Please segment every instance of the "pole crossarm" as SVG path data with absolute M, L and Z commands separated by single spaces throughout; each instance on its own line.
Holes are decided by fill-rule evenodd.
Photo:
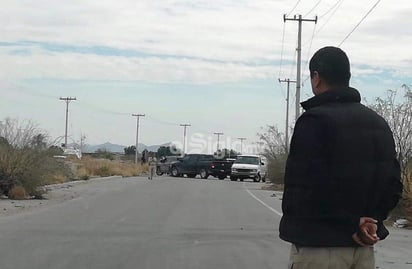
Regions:
M 318 17 L 319 16 L 315 16 L 315 19 L 305 19 L 301 17 L 303 16 L 299 15 L 295 15 L 292 17 L 288 18 L 286 14 L 284 14 L 283 19 L 284 17 L 284 22 L 289 21 L 296 21 L 309 22 L 313 22 L 317 23 Z

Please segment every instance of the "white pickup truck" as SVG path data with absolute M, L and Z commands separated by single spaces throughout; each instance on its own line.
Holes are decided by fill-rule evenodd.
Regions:
M 261 181 L 265 182 L 267 175 L 267 161 L 265 157 L 257 155 L 239 155 L 233 164 L 231 170 L 231 175 L 230 177 L 231 181 L 235 181 L 239 180 L 242 181 L 245 179 L 249 178 L 253 179 L 253 181 L 257 182 Z

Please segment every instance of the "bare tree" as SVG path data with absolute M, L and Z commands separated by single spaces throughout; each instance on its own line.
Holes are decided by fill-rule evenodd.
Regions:
M 35 196 L 40 194 L 39 187 L 47 182 L 48 177 L 61 167 L 52 156 L 54 151 L 48 148 L 47 135 L 37 128 L 35 124 L 29 121 L 25 121 L 21 122 L 16 119 L 7 118 L 0 122 L 0 189 L 4 194 L 8 194 L 8 191 L 16 185 L 20 185 L 24 187 L 28 193 Z
M 271 126 L 269 125 L 264 128 L 261 128 L 262 132 L 257 134 L 259 138 L 263 143 L 264 141 L 264 154 L 267 158 L 276 159 L 285 155 L 287 151 L 285 141 L 285 135 L 281 132 L 280 132 L 276 126 Z
M 393 133 L 397 152 L 397 158 L 400 164 L 405 191 L 409 193 L 411 192 L 411 177 L 412 145 L 412 90 L 406 85 L 402 85 L 402 91 L 398 90 L 388 90 L 386 96 L 382 98 L 376 98 L 375 103 L 369 106 L 386 119 Z
M 281 132 L 280 132 L 276 126 L 268 126 L 261 128 L 262 132 L 257 134 L 259 138 L 264 144 L 264 149 L 263 154 L 268 158 L 269 164 L 268 166 L 269 178 L 273 183 L 279 184 L 284 182 L 285 169 L 287 157 L 287 150 L 285 142 L 285 135 Z

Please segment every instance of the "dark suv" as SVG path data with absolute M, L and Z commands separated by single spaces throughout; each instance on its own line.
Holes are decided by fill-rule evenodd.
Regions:
M 197 174 L 203 175 L 207 175 L 210 166 L 214 159 L 213 155 L 201 154 L 186 154 L 183 158 L 179 159 L 179 161 L 172 163 L 170 170 L 172 176 L 176 177 L 180 176 L 187 175 L 187 177 L 194 178 Z

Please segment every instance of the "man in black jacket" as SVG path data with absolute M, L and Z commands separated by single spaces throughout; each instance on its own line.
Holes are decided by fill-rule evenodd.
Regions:
M 299 118 L 296 123 L 286 167 L 284 196 L 282 205 L 283 215 L 280 225 L 280 237 L 284 240 L 292 243 L 291 258 L 291 268 L 321 269 L 325 268 L 374 269 L 374 260 L 373 245 L 379 240 L 383 240 L 389 233 L 382 223 L 399 200 L 402 190 L 399 165 L 395 158 L 395 147 L 391 130 L 385 120 L 373 111 L 361 104 L 361 97 L 356 89 L 349 87 L 350 73 L 349 59 L 341 49 L 333 47 L 325 47 L 316 52 L 312 58 L 309 65 L 312 89 L 315 96 L 301 104 L 305 111 Z

